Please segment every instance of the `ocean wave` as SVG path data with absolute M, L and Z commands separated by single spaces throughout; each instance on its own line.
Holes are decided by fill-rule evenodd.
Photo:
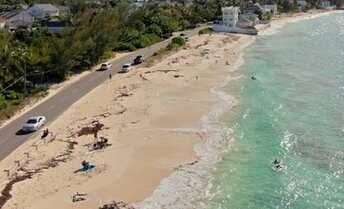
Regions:
M 231 81 L 239 78 L 227 76 L 222 83 L 209 90 L 219 97 L 221 102 L 213 106 L 210 112 L 202 117 L 200 123 L 199 133 L 206 137 L 206 141 L 195 146 L 194 149 L 199 159 L 197 164 L 181 166 L 169 176 L 162 180 L 161 183 L 153 193 L 153 194 L 142 202 L 136 205 L 137 208 L 145 209 L 156 208 L 179 208 L 207 208 L 206 204 L 202 204 L 202 200 L 208 199 L 215 195 L 210 192 L 212 187 L 211 180 L 215 166 L 221 159 L 222 154 L 227 151 L 228 145 L 228 137 L 232 134 L 233 130 L 218 122 L 219 117 L 223 115 L 224 113 L 237 104 L 237 100 L 226 93 L 221 89 Z M 235 71 L 244 63 L 243 54 L 241 53 L 235 65 L 227 69 L 229 71 Z M 247 45 L 240 47 L 242 48 L 247 46 Z M 181 130 L 184 131 L 191 131 L 189 130 Z

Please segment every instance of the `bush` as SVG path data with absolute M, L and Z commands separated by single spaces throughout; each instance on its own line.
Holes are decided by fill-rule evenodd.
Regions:
M 136 49 L 136 48 L 133 44 L 129 43 L 116 43 L 114 47 L 113 46 L 113 51 L 135 51 Z
M 186 43 L 184 38 L 182 37 L 176 37 L 174 38 L 173 38 L 171 42 L 166 48 L 169 50 L 177 49 L 178 48 L 184 45 L 186 44 L 184 43 Z
M 3 94 L 5 99 L 8 100 L 12 100 L 19 99 L 19 97 L 15 91 L 11 90 L 5 90 Z
M 4 96 L 0 95 L 0 110 L 7 108 L 9 105 L 9 103 L 5 100 Z
M 10 104 L 12 105 L 16 105 L 14 106 L 20 105 L 23 101 L 23 99 L 17 99 L 19 100 L 15 100 Z
M 100 58 L 101 61 L 107 60 L 115 57 L 115 53 L 112 51 L 108 49 L 104 51 L 104 53 Z
M 200 34 L 207 34 L 212 32 L 212 28 L 207 27 L 207 28 L 202 29 L 197 33 Z
M 181 45 L 174 43 L 170 43 L 167 47 L 168 50 L 178 49 Z
M 163 49 L 160 49 L 153 54 L 153 56 L 158 56 L 165 53 L 166 52 L 166 48 L 161 48 Z
M 185 43 L 186 43 L 184 38 L 182 37 L 176 37 L 172 39 L 171 43 L 173 44 L 177 44 L 181 46 L 185 45 Z
M 144 35 L 138 39 L 133 40 L 131 43 L 137 48 L 144 48 L 158 42 L 162 40 L 158 35 L 154 34 L 146 34 Z
M 29 89 L 29 94 L 34 95 L 38 93 L 45 92 L 47 91 L 47 88 L 43 87 L 39 87 L 35 88 Z

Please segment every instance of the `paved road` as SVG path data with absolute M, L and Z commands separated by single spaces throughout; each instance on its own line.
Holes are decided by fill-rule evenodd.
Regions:
M 155 52 L 160 49 L 167 46 L 170 40 L 166 40 L 149 47 L 136 51 L 113 62 L 112 69 L 105 71 L 95 71 L 66 87 L 56 94 L 42 103 L 0 129 L 0 161 L 2 160 L 23 143 L 31 138 L 35 134 L 41 134 L 42 130 L 37 133 L 23 134 L 17 134 L 29 117 L 40 115 L 46 116 L 48 124 L 55 120 L 70 106 L 82 97 L 105 81 L 109 79 L 109 72 L 114 76 L 124 63 L 131 63 L 138 54 L 145 54 L 146 56 L 150 56 Z M 199 29 L 197 29 L 186 32 L 186 36 L 192 37 L 198 33 Z

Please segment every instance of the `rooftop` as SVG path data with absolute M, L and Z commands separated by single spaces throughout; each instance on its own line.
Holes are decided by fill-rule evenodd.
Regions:
M 35 4 L 34 6 L 38 7 L 43 10 L 45 11 L 49 11 L 54 10 L 52 11 L 58 10 L 56 7 L 51 4 Z

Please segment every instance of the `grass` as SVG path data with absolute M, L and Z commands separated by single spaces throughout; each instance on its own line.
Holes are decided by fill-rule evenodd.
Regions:
M 8 107 L 4 109 L 0 110 L 0 125 L 7 120 L 14 116 L 18 111 L 23 109 L 25 106 L 36 103 L 38 101 L 47 95 L 48 95 L 47 89 L 41 88 L 37 88 L 39 89 L 33 89 L 29 90 L 30 95 L 25 100 L 22 98 L 14 100 L 10 100 L 9 103 L 10 103 Z
M 212 33 L 212 28 L 208 27 L 206 28 L 201 29 L 201 30 L 197 33 L 201 35 L 202 34 L 207 34 Z

